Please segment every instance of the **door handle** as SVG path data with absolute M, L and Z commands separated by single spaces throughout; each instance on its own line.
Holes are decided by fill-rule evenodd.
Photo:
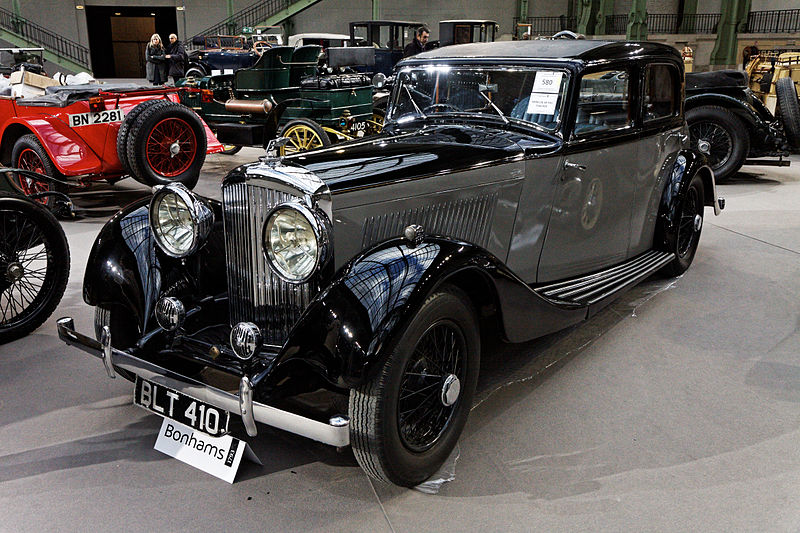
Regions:
M 586 166 L 577 163 L 573 163 L 566 160 L 565 159 L 564 165 L 564 169 L 574 169 L 578 170 L 582 172 L 586 170 Z

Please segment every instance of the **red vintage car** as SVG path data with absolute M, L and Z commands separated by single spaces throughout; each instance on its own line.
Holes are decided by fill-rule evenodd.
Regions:
M 181 105 L 177 94 L 180 89 L 126 86 L 84 85 L 78 86 L 50 87 L 44 96 L 20 98 L 0 95 L 0 159 L 5 165 L 35 171 L 56 178 L 57 182 L 40 182 L 18 174 L 9 175 L 11 183 L 27 195 L 36 194 L 45 204 L 50 202 L 46 192 L 66 192 L 67 183 L 82 186 L 98 180 L 114 181 L 128 175 L 147 185 L 181 182 L 191 189 L 196 183 L 206 154 L 221 151 L 222 146 L 202 119 L 188 107 Z

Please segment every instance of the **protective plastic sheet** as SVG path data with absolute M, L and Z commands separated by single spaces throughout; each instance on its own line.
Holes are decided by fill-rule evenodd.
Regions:
M 457 443 L 456 446 L 448 458 L 443 464 L 441 468 L 430 478 L 424 482 L 414 487 L 414 490 L 427 494 L 438 494 L 444 484 L 455 479 L 455 471 L 456 463 L 460 456 L 460 449 Z

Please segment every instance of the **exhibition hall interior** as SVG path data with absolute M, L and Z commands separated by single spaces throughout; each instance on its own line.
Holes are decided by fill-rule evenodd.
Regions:
M 445 0 L 427 4 L 405 0 L 3 0 L 0 14 L 0 531 L 195 531 L 206 528 L 252 531 L 798 531 L 800 521 L 800 6 L 787 0 Z

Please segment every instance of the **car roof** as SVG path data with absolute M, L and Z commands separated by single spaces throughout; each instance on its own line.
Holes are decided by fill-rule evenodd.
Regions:
M 487 43 L 472 43 L 448 46 L 421 53 L 413 57 L 414 60 L 455 58 L 474 58 L 557 59 L 590 61 L 597 60 L 629 59 L 646 55 L 672 56 L 673 59 L 680 59 L 680 55 L 674 47 L 660 43 L 632 41 L 609 41 L 582 39 L 536 39 L 532 40 L 506 41 Z
M 418 22 L 411 21 L 391 20 L 367 20 L 365 21 L 358 21 L 350 22 L 350 24 L 371 24 L 375 25 L 388 24 L 404 25 L 421 26 L 425 24 Z
M 466 19 L 453 19 L 449 20 L 443 20 L 439 23 L 467 23 L 494 24 L 498 23 L 494 20 L 488 20 Z

